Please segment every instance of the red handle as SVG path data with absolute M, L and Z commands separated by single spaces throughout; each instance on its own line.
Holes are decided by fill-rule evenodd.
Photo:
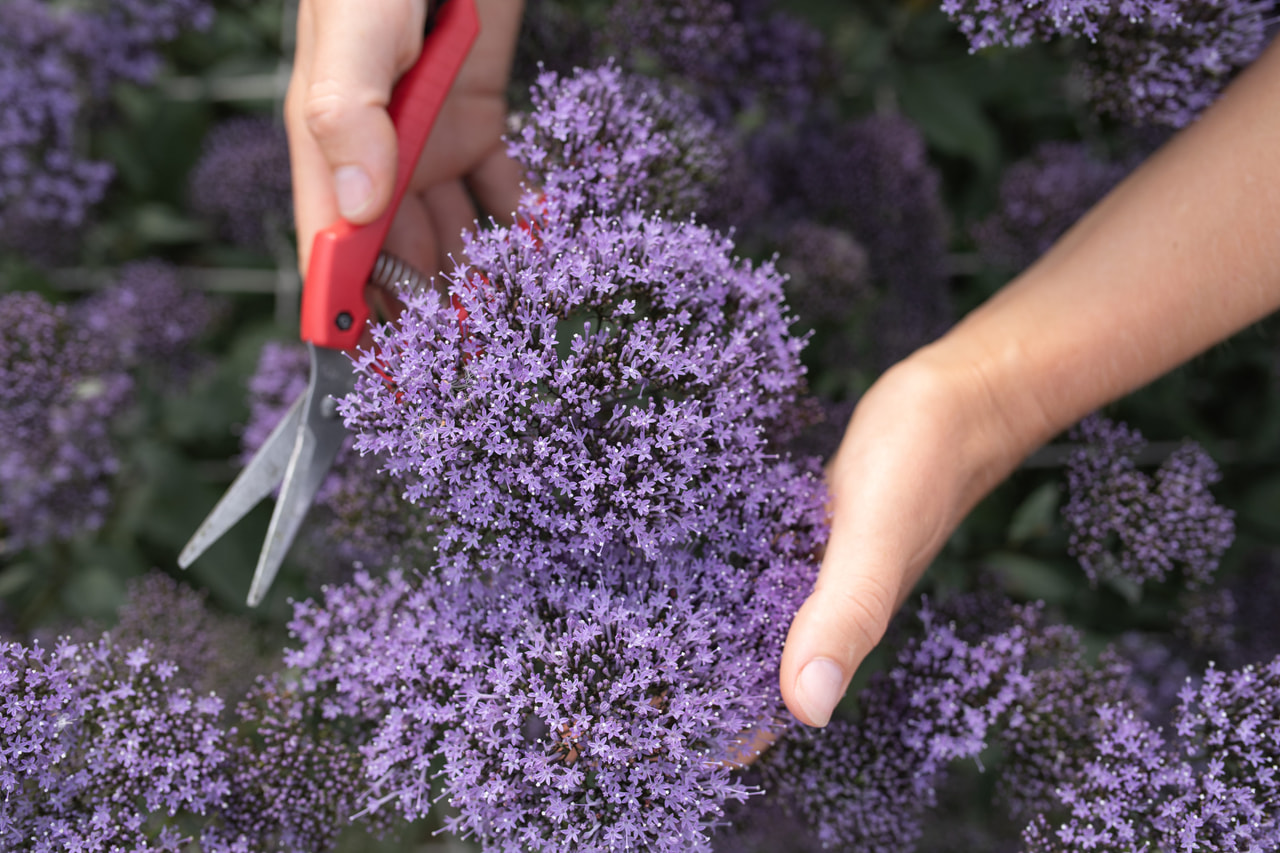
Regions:
M 356 226 L 343 219 L 315 235 L 301 304 L 301 338 L 323 348 L 354 349 L 370 314 L 364 300 L 364 288 L 446 96 L 478 34 L 480 25 L 473 0 L 448 0 L 439 7 L 434 28 L 426 37 L 420 58 L 400 80 L 392 94 L 387 110 L 398 133 L 397 171 L 392 199 L 385 213 L 368 225 Z

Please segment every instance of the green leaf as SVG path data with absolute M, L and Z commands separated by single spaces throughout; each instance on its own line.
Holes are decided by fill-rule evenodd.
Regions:
M 1045 536 L 1053 529 L 1057 516 L 1060 493 L 1058 482 L 1046 482 L 1036 489 L 1027 497 L 1014 513 L 1007 532 L 1007 538 L 1010 546 L 1019 546 L 1032 539 Z
M 103 562 L 83 567 L 78 567 L 62 591 L 63 602 L 70 610 L 80 616 L 98 619 L 108 619 L 114 615 L 125 598 L 126 587 L 124 579 Z
M 133 230 L 144 243 L 154 245 L 171 245 L 197 242 L 208 237 L 208 229 L 205 224 L 187 217 L 175 208 L 162 203 L 147 203 L 136 209 L 133 219 Z
M 1042 600 L 1050 604 L 1065 604 L 1075 597 L 1079 585 L 1052 564 L 1025 555 L 1009 552 L 994 552 L 983 559 L 983 564 L 999 578 L 1003 587 L 1013 596 L 1028 600 Z
M 0 599 L 13 595 L 36 578 L 36 567 L 30 563 L 22 563 L 5 567 L 0 573 Z
M 929 144 L 940 151 L 973 161 L 983 173 L 994 173 L 999 160 L 999 142 L 996 133 L 970 88 L 965 85 L 966 77 L 957 63 L 927 65 L 913 64 L 897 69 L 896 89 L 903 112 L 919 126 Z

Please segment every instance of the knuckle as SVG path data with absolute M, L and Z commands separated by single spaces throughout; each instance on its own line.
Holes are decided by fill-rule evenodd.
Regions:
M 864 655 L 877 645 L 883 638 L 893 614 L 897 597 L 885 584 L 872 577 L 862 576 L 851 584 L 836 591 L 836 603 L 845 635 L 854 645 L 856 649 Z
M 317 140 L 331 139 L 339 135 L 351 124 L 351 120 L 359 107 L 356 99 L 348 90 L 335 80 L 322 80 L 311 83 L 300 96 L 297 108 L 302 122 Z

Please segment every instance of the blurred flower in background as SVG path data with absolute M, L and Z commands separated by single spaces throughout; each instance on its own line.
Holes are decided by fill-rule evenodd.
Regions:
M 205 139 L 199 160 L 190 176 L 192 209 L 216 224 L 219 234 L 238 246 L 268 250 L 292 229 L 292 189 L 287 142 L 283 128 L 278 122 L 266 117 L 240 117 L 226 120 L 213 128 Z

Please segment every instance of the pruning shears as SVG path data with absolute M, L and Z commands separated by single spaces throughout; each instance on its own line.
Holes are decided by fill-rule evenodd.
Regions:
M 370 316 L 364 293 L 367 283 L 385 286 L 418 275 L 381 248 L 423 149 L 454 80 L 480 31 L 474 0 L 443 0 L 432 10 L 420 58 L 395 86 L 388 108 L 398 139 L 397 171 L 392 199 L 387 211 L 373 223 L 357 227 L 344 220 L 316 234 L 302 294 L 300 337 L 307 343 L 311 360 L 308 386 L 212 510 L 180 554 L 178 564 L 184 569 L 279 485 L 280 490 L 248 596 L 249 606 L 256 606 L 266 594 L 348 432 L 337 412 L 337 401 L 354 388 L 354 375 L 348 352 L 355 349 Z

